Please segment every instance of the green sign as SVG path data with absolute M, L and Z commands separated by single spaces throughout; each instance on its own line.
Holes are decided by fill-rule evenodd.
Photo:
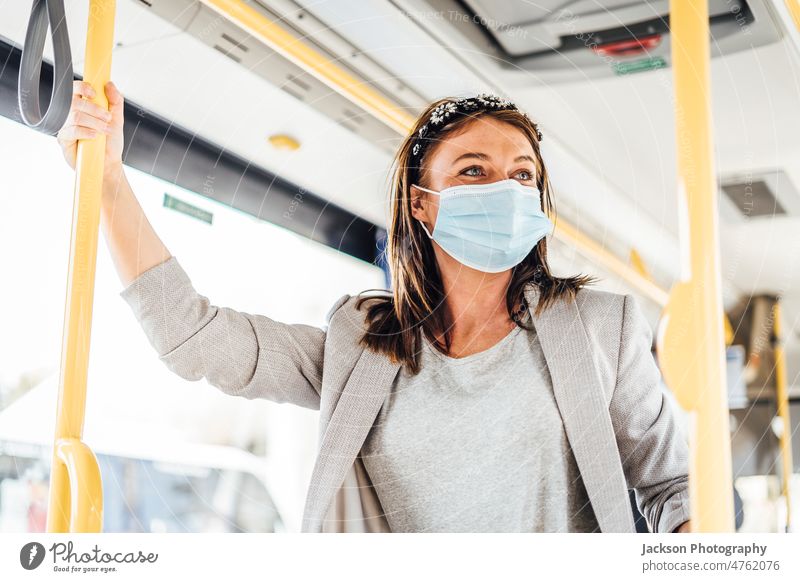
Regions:
M 210 224 L 212 224 L 213 213 L 209 212 L 180 200 L 165 193 L 164 195 L 163 206 L 177 211 Z
M 613 66 L 614 70 L 617 75 L 621 75 L 634 73 L 657 69 L 666 67 L 667 63 L 663 57 L 651 57 L 635 61 L 631 61 L 614 63 Z

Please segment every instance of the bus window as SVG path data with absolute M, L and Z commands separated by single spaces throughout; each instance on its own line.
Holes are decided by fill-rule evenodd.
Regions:
M 108 531 L 271 531 L 275 526 L 299 531 L 306 482 L 313 465 L 317 426 L 317 411 L 228 397 L 204 382 L 192 383 L 175 376 L 159 361 L 120 294 L 122 288 L 103 240 L 99 241 L 84 440 L 99 456 L 107 505 Z M 12 251 L 0 253 L 4 284 L 0 286 L 0 303 L 15 306 L 5 312 L 0 342 L 0 443 L 51 448 L 54 427 L 72 205 L 72 177 L 53 139 L 0 116 L 4 196 L 0 197 L 0 245 Z M 188 273 L 196 289 L 215 303 L 289 322 L 321 326 L 330 307 L 341 295 L 384 286 L 384 274 L 378 267 L 134 169 L 125 170 L 148 217 Z M 22 529 L 36 531 L 36 487 L 47 486 L 50 457 L 45 450 L 37 462 L 27 456 L 30 473 L 17 466 L 18 456 L 0 453 L 0 489 L 9 496 L 30 498 L 31 521 Z M 148 460 L 156 450 L 164 467 L 178 462 L 185 447 L 223 446 L 219 467 L 206 466 L 207 477 L 177 477 Z M 262 466 L 251 471 L 236 468 L 236 450 L 255 456 Z M 220 511 L 210 502 L 229 481 L 238 483 Z M 11 531 L 19 531 L 19 517 L 0 515 L 0 525 L 15 521 Z M 182 212 L 173 207 L 198 209 L 202 212 Z M 0 503 L 2 513 L 14 504 Z M 129 508 L 142 506 L 142 516 Z M 114 443 L 127 443 L 123 452 Z M 170 506 L 177 515 L 163 513 Z

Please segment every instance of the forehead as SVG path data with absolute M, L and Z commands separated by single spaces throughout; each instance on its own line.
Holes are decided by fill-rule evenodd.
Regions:
M 464 153 L 472 151 L 480 151 L 492 157 L 496 156 L 501 157 L 508 155 L 516 156 L 525 154 L 533 155 L 533 148 L 527 136 L 522 130 L 511 124 L 489 117 L 479 117 L 466 125 L 462 130 L 448 136 L 438 144 L 434 157 L 441 161 L 452 159 Z

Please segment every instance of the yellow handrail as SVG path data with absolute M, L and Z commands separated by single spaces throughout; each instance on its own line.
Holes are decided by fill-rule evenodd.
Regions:
M 675 89 L 675 110 L 678 174 L 678 206 L 681 210 L 681 249 L 683 258 L 680 282 L 673 287 L 659 329 L 657 346 L 664 379 L 691 418 L 689 482 L 691 515 L 691 531 L 696 532 L 734 532 L 732 474 L 726 380 L 724 334 L 717 215 L 717 188 L 713 164 L 712 126 L 711 122 L 709 25 L 707 0 L 670 0 L 671 49 Z
M 98 532 L 102 531 L 103 507 L 103 497 L 101 476 L 96 458 L 89 447 L 77 439 L 64 438 L 56 441 L 54 459 L 58 462 L 54 469 L 62 473 L 69 487 L 62 487 L 57 490 L 62 511 L 58 513 L 48 513 L 48 532 Z
M 407 132 L 413 124 L 414 117 L 386 98 L 380 93 L 342 68 L 334 65 L 326 58 L 307 44 L 250 6 L 240 0 L 200 0 L 207 6 L 221 15 L 235 22 L 253 36 L 259 39 L 280 54 L 299 66 L 324 83 L 360 106 L 389 127 L 400 133 Z
M 101 133 L 96 138 L 78 141 L 73 213 L 60 373 L 58 406 L 50 484 L 47 524 L 47 532 L 84 531 L 100 531 L 102 524 L 102 487 L 96 461 L 90 450 L 81 441 L 83 430 L 90 342 L 105 144 L 105 135 Z M 84 78 L 95 90 L 94 102 L 107 108 L 104 86 L 110 79 L 116 0 L 90 0 L 85 58 Z
M 800 31 L 800 1 L 796 0 L 785 0 L 785 4 L 791 16 L 798 31 Z
M 793 461 L 791 436 L 791 428 L 785 358 L 785 354 L 783 346 L 780 297 L 774 302 L 773 313 L 773 329 L 775 337 L 775 344 L 774 349 L 775 361 L 777 413 L 781 421 L 781 432 L 779 436 L 779 442 L 781 457 L 781 487 L 787 510 L 786 527 L 787 531 L 791 531 L 791 516 L 792 512 L 790 483 L 793 471 Z
M 637 270 L 636 262 L 632 259 L 626 262 L 607 250 L 599 243 L 582 232 L 576 227 L 559 217 L 555 226 L 555 231 L 586 256 L 592 257 L 595 263 L 614 273 L 627 282 L 640 293 L 660 305 L 666 305 L 668 293 L 652 281 L 649 275 L 644 274 Z

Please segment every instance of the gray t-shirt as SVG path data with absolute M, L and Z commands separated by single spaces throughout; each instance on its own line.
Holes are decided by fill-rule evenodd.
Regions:
M 362 447 L 361 456 L 393 532 L 589 532 L 600 531 L 571 450 L 553 392 L 550 375 L 535 331 L 516 328 L 491 348 L 463 358 L 449 358 L 423 340 L 420 374 L 412 376 L 402 367 Z

